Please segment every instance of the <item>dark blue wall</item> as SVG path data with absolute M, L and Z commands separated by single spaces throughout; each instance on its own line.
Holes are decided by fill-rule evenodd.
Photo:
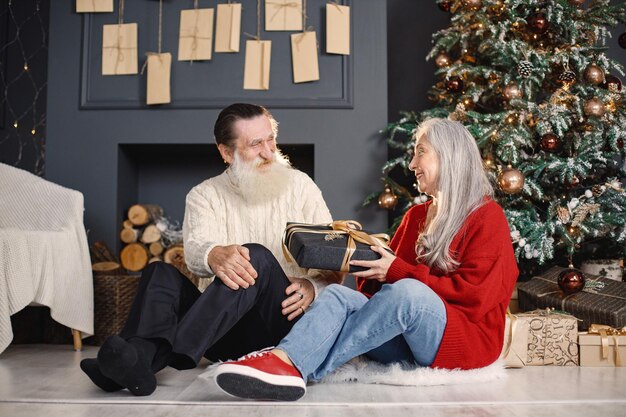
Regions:
M 313 145 L 314 152 L 301 163 L 314 173 L 315 180 L 321 189 L 335 218 L 361 220 L 370 230 L 386 229 L 386 215 L 375 207 L 359 210 L 363 197 L 373 191 L 381 189 L 379 169 L 387 157 L 386 147 L 378 132 L 387 122 L 386 2 L 378 0 L 360 0 L 352 4 L 353 55 L 347 58 L 320 53 L 321 82 L 297 85 L 291 83 L 291 58 L 288 48 L 289 32 L 262 33 L 262 37 L 273 39 L 271 89 L 266 92 L 245 91 L 241 88 L 244 48 L 236 55 L 213 54 L 213 61 L 193 64 L 173 62 L 173 104 L 150 108 L 142 104 L 145 96 L 145 75 L 102 77 L 99 73 L 99 47 L 97 39 L 102 23 L 116 23 L 116 15 L 81 16 L 73 12 L 74 0 L 58 0 L 51 5 L 46 178 L 82 192 L 85 197 L 85 221 L 91 241 L 102 240 L 115 245 L 124 208 L 135 202 L 160 203 L 179 215 L 182 211 L 182 196 L 201 179 L 223 171 L 223 163 L 216 157 L 214 145 L 206 148 L 206 166 L 199 176 L 196 170 L 189 176 L 170 167 L 185 164 L 184 157 L 198 165 L 198 146 L 212 142 L 212 127 L 221 105 L 237 100 L 247 100 L 267 105 L 280 123 L 279 143 L 290 145 Z M 162 149 L 183 144 L 194 153 L 187 157 L 175 153 L 153 156 L 173 178 L 159 183 L 163 188 L 158 201 L 139 201 L 144 196 L 154 197 L 155 183 L 148 179 L 134 156 L 138 148 L 157 143 Z M 139 23 L 139 49 L 141 66 L 144 52 L 156 49 L 156 25 L 158 2 L 142 0 L 127 3 L 125 21 Z M 191 7 L 194 2 L 164 1 L 164 51 L 177 52 L 178 10 Z M 322 52 L 325 38 L 320 18 L 323 1 L 308 0 L 311 16 L 309 23 L 317 29 Z M 210 73 L 217 79 L 236 79 L 235 83 L 217 82 L 208 89 L 204 84 Z M 257 1 L 243 0 L 244 15 L 254 12 Z M 255 32 L 255 27 L 249 27 L 250 16 L 244 18 L 243 32 Z M 217 0 L 200 1 L 201 7 L 215 7 Z

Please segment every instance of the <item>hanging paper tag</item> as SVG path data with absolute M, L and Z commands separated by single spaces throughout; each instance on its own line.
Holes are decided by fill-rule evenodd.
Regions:
M 102 75 L 115 75 L 138 74 L 137 44 L 137 35 L 138 27 L 136 23 L 130 23 L 126 24 L 117 24 L 103 25 L 102 70 Z
M 172 55 L 169 53 L 150 53 L 147 58 L 147 104 L 162 104 L 171 102 L 170 93 L 170 79 Z
M 79 13 L 107 12 L 113 12 L 114 10 L 113 0 L 76 0 L 76 12 Z
M 327 41 L 326 50 L 327 53 L 335 54 L 350 55 L 350 7 L 333 4 L 326 4 L 326 37 Z
M 253 90 L 269 90 L 270 71 L 271 51 L 271 41 L 267 40 L 247 40 L 246 44 L 244 78 L 244 89 Z
M 312 31 L 308 31 L 291 35 L 291 40 L 292 62 L 294 83 L 299 83 L 319 80 L 318 52 L 317 47 L 316 32 Z
M 205 9 L 199 9 L 181 10 L 180 19 L 179 45 L 178 54 L 178 60 L 183 61 L 188 60 L 192 61 L 201 60 L 210 60 L 212 57 L 212 44 L 213 22 L 214 9 L 209 8 Z
M 266 0 L 265 5 L 265 31 L 302 31 L 302 21 L 303 15 L 302 0 Z
M 241 4 L 235 3 L 229 4 L 218 4 L 217 7 L 216 30 L 215 43 L 215 53 L 234 53 L 239 52 L 240 44 L 241 12 Z

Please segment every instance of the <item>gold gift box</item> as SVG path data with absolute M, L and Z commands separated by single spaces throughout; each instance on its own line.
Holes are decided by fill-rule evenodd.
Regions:
M 593 324 L 588 331 L 579 333 L 580 358 L 580 366 L 597 367 L 621 367 L 626 366 L 626 328 L 622 329 L 614 329 L 607 326 L 597 325 Z

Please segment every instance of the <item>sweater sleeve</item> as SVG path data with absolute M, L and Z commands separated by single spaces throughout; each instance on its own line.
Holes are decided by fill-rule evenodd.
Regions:
M 212 276 L 213 272 L 208 264 L 208 254 L 218 243 L 212 239 L 218 234 L 215 226 L 217 223 L 216 214 L 213 206 L 209 200 L 196 187 L 187 194 L 183 226 L 183 235 L 185 260 L 188 267 L 193 273 L 202 276 Z
M 456 246 L 457 258 L 460 263 L 458 268 L 447 274 L 435 274 L 426 264 L 415 264 L 399 257 L 394 260 L 387 274 L 387 282 L 392 283 L 404 278 L 417 279 L 429 286 L 446 302 L 465 314 L 472 321 L 478 321 L 489 311 L 503 301 L 493 295 L 507 292 L 502 289 L 508 285 L 505 281 L 512 271 L 504 271 L 504 264 L 498 261 L 502 252 L 511 246 L 508 225 L 501 209 L 497 211 L 492 209 L 478 210 L 468 219 L 462 230 Z M 411 243 L 404 241 L 401 245 Z

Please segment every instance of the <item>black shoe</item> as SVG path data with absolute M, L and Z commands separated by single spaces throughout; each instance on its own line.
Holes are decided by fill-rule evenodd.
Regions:
M 126 388 L 132 393 L 137 396 L 144 396 L 152 394 L 156 388 L 156 379 L 147 360 L 141 356 L 135 348 L 125 340 L 118 336 L 111 336 L 105 342 L 98 353 L 98 362 L 101 373 L 118 384 Z
M 87 359 L 83 359 L 80 363 L 80 367 L 85 374 L 89 377 L 94 384 L 103 390 L 107 392 L 116 392 L 125 388 L 114 381 L 104 376 L 100 370 L 98 363 L 96 358 L 89 358 Z

